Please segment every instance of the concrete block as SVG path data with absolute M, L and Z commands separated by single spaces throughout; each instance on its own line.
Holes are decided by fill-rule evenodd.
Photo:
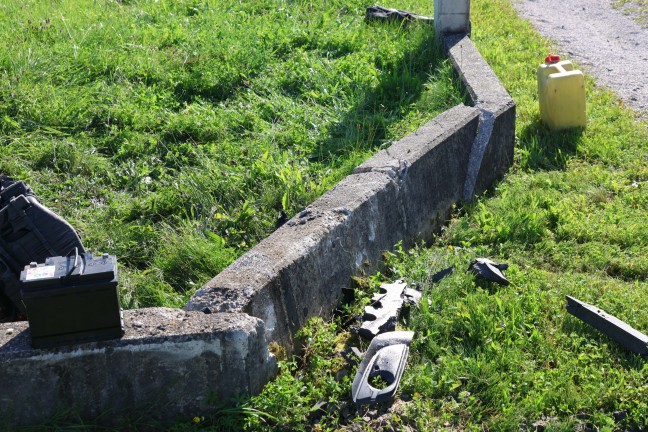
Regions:
M 212 400 L 222 401 L 239 394 L 248 395 L 257 393 L 276 371 L 276 360 L 268 353 L 262 320 L 242 314 L 223 314 L 211 315 L 174 309 L 153 308 L 124 311 L 126 334 L 120 339 L 47 349 L 31 349 L 27 322 L 0 323 L 0 402 L 0 420 L 7 429 L 35 424 L 62 413 L 72 413 L 83 419 L 94 419 L 101 415 L 101 422 L 116 424 L 133 414 L 159 420 L 171 420 L 209 413 L 214 408 Z
M 512 99 L 488 64 L 481 55 L 469 37 L 465 35 L 446 35 L 443 39 L 443 46 L 467 90 L 474 107 L 495 110 L 501 105 L 505 105 Z
M 470 0 L 434 0 L 434 18 L 435 32 L 439 35 L 461 33 L 466 34 L 470 32 Z
M 470 11 L 470 0 L 434 0 L 434 8 L 435 12 L 442 14 L 458 14 L 469 15 Z
M 470 32 L 470 21 L 465 15 L 461 14 L 441 14 L 438 19 L 438 23 L 436 29 L 437 32 L 443 34 L 466 33 Z
M 515 129 L 516 105 L 495 74 L 468 37 L 464 35 L 450 35 L 443 38 L 444 48 L 448 51 L 448 55 L 467 90 L 474 105 L 481 113 L 479 129 L 471 153 L 468 170 L 468 175 L 464 189 L 463 199 L 467 201 L 482 193 L 496 180 L 502 177 L 512 164 L 515 138 Z
M 501 179 L 508 170 L 513 165 L 515 137 L 516 107 L 514 102 L 511 98 L 508 103 L 491 112 L 485 111 L 484 116 L 491 116 L 492 120 L 492 128 L 486 144 L 481 156 L 481 161 L 478 165 L 476 157 L 474 161 L 474 166 L 478 166 L 476 173 L 472 177 L 474 180 L 471 191 L 470 185 L 467 183 L 465 191 L 464 200 L 469 202 L 475 196 L 482 194 L 485 190 L 492 186 L 495 181 Z
M 461 105 L 442 113 L 415 132 L 393 144 L 390 148 L 383 150 L 356 168 L 355 173 L 374 171 L 383 172 L 392 172 L 392 176 L 398 180 L 400 192 L 399 199 L 406 217 L 403 222 L 405 233 L 403 240 L 405 245 L 409 246 L 420 240 L 429 242 L 434 234 L 446 221 L 453 204 L 462 199 L 471 147 L 478 127 L 479 110 Z

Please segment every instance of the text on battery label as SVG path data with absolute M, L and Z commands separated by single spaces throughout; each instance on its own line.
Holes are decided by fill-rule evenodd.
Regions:
M 51 278 L 55 275 L 56 266 L 45 266 L 41 267 L 37 267 L 31 268 L 26 269 L 25 281 L 40 279 Z

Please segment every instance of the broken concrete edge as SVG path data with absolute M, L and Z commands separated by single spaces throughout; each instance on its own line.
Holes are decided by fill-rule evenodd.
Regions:
M 144 309 L 125 311 L 126 335 L 121 339 L 46 350 L 34 350 L 29 347 L 26 323 L 0 323 L 0 388 L 12 390 L 0 395 L 0 416 L 20 425 L 33 424 L 55 415 L 62 409 L 74 409 L 81 418 L 90 419 L 108 411 L 111 421 L 118 421 L 129 413 L 157 406 L 156 414 L 166 419 L 209 413 L 208 394 L 225 403 L 232 396 L 257 394 L 276 372 L 276 361 L 268 350 L 268 341 L 275 341 L 292 352 L 294 334 L 311 317 L 331 314 L 342 288 L 347 288 L 353 275 L 375 273 L 381 266 L 383 253 L 401 241 L 406 248 L 419 241 L 428 241 L 447 219 L 454 204 L 482 192 L 512 164 L 515 122 L 515 105 L 467 36 L 453 35 L 442 38 L 457 72 L 470 92 L 475 107 L 457 106 L 437 116 L 423 127 L 376 154 L 318 200 L 211 280 L 191 298 L 184 310 Z
M 516 107 L 515 103 L 489 65 L 481 55 L 467 34 L 451 34 L 442 37 L 442 46 L 453 64 L 455 70 L 468 92 L 473 106 L 479 109 L 481 114 L 479 130 L 475 138 L 471 153 L 468 172 L 464 188 L 463 201 L 471 201 L 474 196 L 482 194 L 494 181 L 502 177 L 512 164 L 514 147 Z
M 268 379 L 276 373 L 276 359 L 268 352 L 262 320 L 243 314 L 227 313 L 211 315 L 177 309 L 152 308 L 123 311 L 126 334 L 124 338 L 48 349 L 31 349 L 27 322 L 4 323 L 0 331 L 0 410 L 3 427 L 33 425 L 60 413 L 71 412 L 76 418 L 93 419 L 101 416 L 103 423 L 118 422 L 130 414 L 147 412 L 147 418 L 157 420 L 189 419 L 198 414 L 214 411 L 221 400 L 259 393 Z
M 451 33 L 465 33 L 469 34 L 471 26 L 470 19 L 470 0 L 434 0 L 434 19 L 435 31 L 438 36 Z

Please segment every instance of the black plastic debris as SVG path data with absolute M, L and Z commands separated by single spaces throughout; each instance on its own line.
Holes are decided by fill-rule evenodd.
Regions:
M 278 213 L 278 215 L 275 222 L 275 230 L 279 228 L 285 224 L 289 219 L 286 213 L 282 210 Z
M 76 249 L 82 254 L 83 248 L 80 239 L 73 227 L 62 218 L 40 203 L 32 190 L 25 183 L 0 175 L 0 321 L 10 321 L 26 313 L 20 294 L 19 276 L 22 269 L 31 262 L 43 262 L 47 257 L 68 255 Z
M 478 258 L 470 264 L 467 271 L 474 273 L 478 277 L 502 285 L 509 285 L 509 281 L 501 271 L 508 269 L 508 264 L 498 264 L 486 258 Z
M 314 404 L 311 408 L 308 417 L 310 421 L 315 421 L 322 417 L 326 412 L 329 403 L 327 401 L 321 400 Z
M 370 339 L 381 333 L 395 330 L 401 308 L 404 300 L 402 296 L 403 292 L 407 284 L 399 280 L 392 284 L 384 284 L 380 286 L 380 293 L 374 294 L 371 305 L 365 307 L 365 311 L 362 324 L 358 332 L 359 335 L 365 338 Z
M 435 273 L 432 277 L 432 282 L 436 283 L 440 282 L 442 279 L 451 274 L 454 272 L 455 268 L 456 267 L 452 266 Z
M 367 404 L 372 404 L 391 401 L 397 390 L 406 365 L 410 347 L 414 332 L 410 331 L 398 331 L 380 334 L 373 339 L 359 367 L 352 386 L 352 401 L 358 405 Z M 383 383 L 380 389 L 371 384 Z
M 375 5 L 367 8 L 365 18 L 366 22 L 375 21 L 398 21 L 406 23 L 413 21 L 422 21 L 433 22 L 432 18 L 426 16 L 403 10 L 382 7 L 382 6 Z
M 362 359 L 362 352 L 356 347 L 349 347 L 344 350 L 341 353 L 343 357 L 346 361 L 347 363 L 355 365 L 356 364 Z
M 648 336 L 633 328 L 621 320 L 592 305 L 583 302 L 570 296 L 566 296 L 567 304 L 567 311 L 574 316 L 605 334 L 616 341 L 627 350 L 635 353 L 644 355 L 648 353 Z

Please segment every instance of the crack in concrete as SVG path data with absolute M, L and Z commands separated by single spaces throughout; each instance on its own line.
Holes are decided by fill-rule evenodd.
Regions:
M 480 108 L 479 124 L 476 136 L 470 153 L 468 165 L 467 175 L 464 186 L 463 198 L 466 202 L 472 200 L 474 192 L 476 181 L 479 174 L 484 154 L 490 140 L 492 134 L 495 117 L 493 113 L 489 111 Z

